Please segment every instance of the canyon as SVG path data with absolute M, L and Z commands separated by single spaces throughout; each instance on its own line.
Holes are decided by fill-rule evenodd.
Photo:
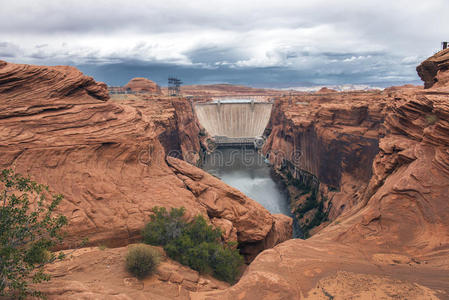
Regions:
M 414 86 L 391 87 L 382 91 L 340 92 L 324 89 L 314 93 L 306 93 L 257 90 L 256 95 L 274 97 L 274 106 L 265 133 L 267 139 L 261 151 L 288 186 L 293 213 L 308 239 L 292 239 L 292 219 L 284 215 L 272 214 L 258 203 L 199 168 L 206 139 L 188 98 L 140 94 L 118 99 L 110 98 L 105 84 L 97 82 L 72 67 L 48 67 L 12 64 L 0 61 L 0 168 L 12 168 L 50 186 L 52 190 L 65 196 L 59 210 L 70 219 L 63 250 L 75 248 L 85 236 L 93 247 L 76 250 L 70 258 L 48 268 L 56 277 L 40 288 L 52 299 L 102 298 L 133 299 L 339 299 L 356 298 L 449 299 L 448 272 L 449 268 L 449 114 L 448 51 L 441 51 L 418 66 L 417 71 L 425 83 L 425 88 Z M 249 265 L 238 282 L 231 286 L 201 275 L 166 258 L 156 277 L 141 281 L 135 280 L 125 273 L 120 262 L 128 244 L 139 240 L 141 230 L 155 205 L 167 207 L 185 207 L 188 219 L 200 213 L 216 226 L 222 228 L 224 240 L 237 242 Z M 189 88 L 192 94 L 208 97 L 212 95 L 241 95 L 252 90 L 227 86 Z M 105 280 L 87 276 L 94 268 Z M 93 246 L 105 245 L 110 248 L 101 251 Z

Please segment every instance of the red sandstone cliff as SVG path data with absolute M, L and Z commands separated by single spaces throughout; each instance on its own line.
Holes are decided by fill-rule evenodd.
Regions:
M 356 111 L 351 115 L 348 102 L 341 102 L 341 94 L 327 98 L 326 102 L 332 102 L 346 113 L 337 118 L 335 114 L 323 121 L 312 112 L 309 118 L 301 118 L 302 112 L 281 104 L 280 116 L 288 123 L 285 137 L 274 119 L 272 132 L 265 150 L 273 149 L 274 144 L 288 150 L 296 145 L 306 150 L 309 163 L 301 165 L 326 183 L 327 178 L 321 176 L 319 165 L 322 160 L 322 152 L 313 146 L 320 140 L 321 147 L 338 140 L 329 138 L 329 131 L 340 134 L 339 139 L 353 140 L 352 150 L 335 149 L 334 154 L 339 162 L 346 152 L 357 157 L 351 168 L 345 168 L 346 163 L 335 171 L 350 176 L 357 174 L 357 169 L 367 168 L 370 172 L 358 174 L 363 176 L 370 174 L 366 184 L 354 177 L 347 182 L 340 180 L 341 190 L 353 183 L 355 190 L 349 190 L 341 196 L 342 203 L 350 203 L 351 208 L 335 215 L 336 220 L 307 240 L 290 240 L 263 252 L 255 259 L 239 282 L 228 290 L 194 294 L 193 299 L 345 299 L 349 298 L 364 299 L 449 299 L 449 285 L 447 281 L 447 273 L 449 269 L 449 209 L 448 205 L 449 181 L 449 94 L 438 87 L 427 90 L 405 87 L 386 90 L 379 95 L 365 94 L 365 102 L 368 108 L 364 118 L 348 117 L 360 115 Z M 373 129 L 380 132 L 378 151 L 374 156 L 362 156 L 360 150 L 366 137 L 360 122 L 348 125 L 349 120 L 370 120 L 374 114 L 380 116 L 385 122 Z M 301 138 L 307 128 L 316 132 L 307 139 L 288 137 L 295 133 Z M 380 115 L 373 113 L 370 102 L 384 106 Z M 330 109 L 320 105 L 326 116 Z M 443 77 L 448 74 L 443 72 L 437 76 Z M 307 152 L 310 146 L 313 151 Z
M 226 224 L 235 234 L 242 245 L 246 242 L 263 242 L 275 226 L 274 220 L 268 211 L 254 201 L 195 167 L 173 158 L 166 159 L 167 153 L 195 163 L 198 159 L 200 147 L 198 138 L 199 130 L 189 103 L 182 99 L 154 99 L 143 101 L 108 101 L 106 86 L 93 80 L 72 67 L 45 67 L 2 63 L 0 67 L 0 168 L 12 167 L 21 173 L 30 175 L 34 180 L 48 185 L 56 192 L 66 196 L 59 209 L 69 218 L 67 247 L 75 246 L 84 237 L 90 238 L 90 244 L 123 245 L 136 239 L 154 206 L 177 207 L 185 206 L 189 217 L 198 214 L 214 218 L 214 224 Z M 192 184 L 202 188 L 194 192 L 190 189 Z
M 310 210 L 300 208 L 306 206 L 307 198 L 311 195 L 300 191 L 291 194 L 293 210 L 300 210 L 296 214 L 304 230 L 312 229 L 319 212 L 317 208 L 320 204 L 328 219 L 332 220 L 342 213 L 360 202 L 372 173 L 371 163 L 378 151 L 379 130 L 384 118 L 385 96 L 382 92 L 368 92 L 334 93 L 321 93 L 282 97 L 276 100 L 268 130 L 270 134 L 263 150 L 277 169 L 289 177 L 297 178 L 301 181 L 307 183 L 309 189 L 314 188 L 314 176 L 321 184 L 321 188 L 316 197 L 316 209 L 309 205 Z M 290 190 L 295 188 L 291 185 Z
M 419 75 L 424 82 L 425 88 L 438 87 L 447 87 L 449 84 L 449 49 L 447 49 L 437 53 L 420 64 L 416 69 Z

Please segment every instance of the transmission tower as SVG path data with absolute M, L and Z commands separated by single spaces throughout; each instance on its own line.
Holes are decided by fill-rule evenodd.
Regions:
M 180 87 L 182 83 L 183 82 L 179 79 L 174 77 L 169 77 L 168 80 L 168 92 L 169 96 L 178 96 L 181 94 L 180 91 Z

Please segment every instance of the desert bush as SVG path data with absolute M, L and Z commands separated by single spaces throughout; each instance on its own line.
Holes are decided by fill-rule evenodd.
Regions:
M 152 209 L 153 215 L 150 216 L 150 221 L 145 227 L 142 233 L 144 242 L 148 244 L 157 245 L 166 245 L 170 241 L 180 236 L 184 227 L 186 223 L 182 218 L 184 214 L 185 210 L 184 208 L 174 208 L 169 212 L 163 207 L 155 207 Z
M 155 249 L 145 244 L 130 245 L 126 258 L 126 267 L 129 272 L 139 278 L 143 278 L 144 277 L 152 274 L 156 269 L 160 261 L 160 253 Z
M 221 231 L 208 224 L 205 219 L 200 215 L 196 216 L 193 221 L 187 222 L 183 219 L 185 208 L 173 209 L 169 212 L 163 208 L 155 207 L 150 221 L 143 230 L 144 242 L 155 245 L 163 245 L 166 252 L 169 257 L 202 273 L 206 273 L 211 274 L 220 279 L 231 283 L 235 282 L 244 260 L 237 250 L 221 241 Z
M 23 299 L 29 296 L 44 297 L 41 293 L 31 288 L 29 284 L 50 280 L 50 276 L 43 271 L 43 267 L 57 259 L 63 258 L 63 254 L 56 255 L 48 251 L 54 246 L 62 241 L 61 229 L 67 222 L 66 217 L 55 214 L 55 210 L 62 199 L 62 195 L 51 195 L 47 186 L 39 184 L 8 169 L 0 172 L 0 296 Z M 52 199 L 47 200 L 45 195 L 50 195 Z

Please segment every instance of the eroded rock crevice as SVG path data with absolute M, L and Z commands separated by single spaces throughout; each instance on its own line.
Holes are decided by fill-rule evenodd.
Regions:
M 372 162 L 379 149 L 378 145 L 384 119 L 385 99 L 381 92 L 363 93 L 335 93 L 326 91 L 322 93 L 287 96 L 277 99 L 267 131 L 269 135 L 263 150 L 277 172 L 282 175 L 289 189 L 292 210 L 305 236 L 312 234 L 345 212 L 361 202 L 372 173 Z

